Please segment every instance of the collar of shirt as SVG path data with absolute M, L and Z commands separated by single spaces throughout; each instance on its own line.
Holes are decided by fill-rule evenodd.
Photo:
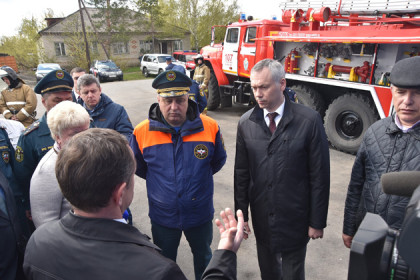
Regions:
M 58 154 L 60 150 L 60 148 L 57 142 L 54 142 L 53 148 L 56 154 Z
M 124 218 L 121 218 L 117 219 L 112 219 L 115 221 L 120 222 L 126 224 L 127 224 L 127 222 Z M 71 212 L 75 215 L 80 217 L 84 217 L 83 216 L 77 215 L 72 208 Z
M 73 89 L 73 92 L 75 96 L 75 97 L 77 101 L 79 96 L 81 98 L 79 94 Z
M 283 101 L 283 103 L 274 111 L 272 112 L 277 112 L 278 115 L 274 118 L 276 125 L 277 127 L 283 115 L 284 111 L 285 101 Z M 267 109 L 263 109 L 264 114 L 264 118 L 267 125 L 269 127 L 270 120 L 269 119 L 268 114 L 270 113 Z
M 114 219 L 114 221 L 120 222 L 126 224 L 127 224 L 127 221 L 125 219 L 121 218 L 122 219 Z
M 397 127 L 401 129 L 403 133 L 407 133 L 408 131 L 409 130 L 414 127 L 420 123 L 420 121 L 417 122 L 413 125 L 409 127 L 402 125 L 396 113 L 395 115 L 395 123 L 397 126 Z

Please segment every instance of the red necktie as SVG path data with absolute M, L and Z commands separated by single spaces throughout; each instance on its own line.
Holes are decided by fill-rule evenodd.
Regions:
M 274 113 L 268 113 L 268 117 L 270 121 L 269 126 L 269 128 L 272 134 L 273 134 L 276 129 L 276 126 L 275 119 L 278 114 L 277 112 L 272 112 Z

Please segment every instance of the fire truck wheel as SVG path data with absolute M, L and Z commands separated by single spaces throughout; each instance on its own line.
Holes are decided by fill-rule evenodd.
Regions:
M 296 95 L 299 103 L 309 107 L 315 110 L 322 116 L 324 116 L 326 107 L 323 99 L 320 94 L 316 90 L 309 86 L 303 85 L 295 85 L 290 87 L 290 88 L 296 92 Z
M 355 154 L 360 146 L 364 133 L 370 125 L 374 123 L 378 118 L 375 109 L 368 98 L 359 94 L 350 93 L 339 97 L 333 101 L 326 112 L 324 120 L 325 129 L 329 142 L 337 149 L 348 153 Z
M 210 78 L 208 88 L 208 92 L 207 109 L 210 111 L 217 109 L 220 103 L 220 90 L 217 79 L 214 73 L 212 71 Z

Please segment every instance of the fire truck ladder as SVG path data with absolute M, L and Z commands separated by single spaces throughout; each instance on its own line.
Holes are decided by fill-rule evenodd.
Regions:
M 287 2 L 283 2 L 278 6 L 282 9 L 287 10 L 292 9 L 296 10 L 299 9 L 306 10 L 311 7 L 315 9 L 325 7 L 329 7 L 333 13 L 342 14 L 376 15 L 379 14 L 401 14 L 414 13 L 418 14 L 420 10 L 420 0 L 372 0 L 368 1 L 364 0 L 324 0 L 309 0 L 305 1 L 299 0 L 290 0 Z

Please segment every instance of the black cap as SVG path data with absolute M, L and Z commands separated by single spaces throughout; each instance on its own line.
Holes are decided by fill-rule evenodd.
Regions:
M 171 97 L 180 96 L 188 94 L 190 87 L 192 83 L 190 78 L 184 74 L 180 72 L 172 70 L 167 71 L 163 72 L 156 77 L 153 82 L 152 85 L 153 88 L 157 89 L 159 95 L 163 97 Z
M 417 56 L 403 59 L 397 62 L 392 69 L 390 77 L 391 84 L 397 87 L 404 88 L 420 88 L 420 80 L 419 76 L 420 70 L 420 56 Z
M 74 83 L 72 77 L 66 71 L 60 70 L 53 70 L 40 80 L 34 89 L 35 92 L 42 95 L 46 93 L 59 92 L 71 92 L 73 88 Z

